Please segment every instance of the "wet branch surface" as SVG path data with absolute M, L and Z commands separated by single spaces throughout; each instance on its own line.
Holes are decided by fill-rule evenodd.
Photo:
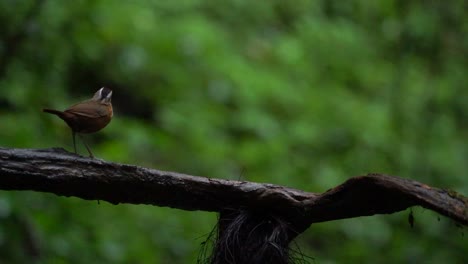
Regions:
M 388 214 L 404 210 L 409 207 L 420 206 L 437 212 L 452 219 L 462 225 L 468 225 L 468 199 L 456 192 L 432 187 L 419 182 L 398 177 L 379 174 L 371 174 L 351 178 L 342 184 L 323 193 L 313 193 L 277 185 L 201 177 L 140 167 L 132 165 L 121 164 L 78 156 L 61 149 L 16 149 L 0 148 L 0 190 L 28 190 L 52 193 L 62 196 L 75 196 L 83 199 L 107 201 L 113 204 L 125 203 L 136 204 L 148 204 L 176 208 L 184 210 L 196 210 L 218 212 L 229 210 L 253 210 L 283 216 L 296 224 L 299 229 L 306 229 L 311 223 L 378 214 Z

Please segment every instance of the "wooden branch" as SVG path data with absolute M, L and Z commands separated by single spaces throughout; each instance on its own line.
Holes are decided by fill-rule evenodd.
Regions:
M 373 174 L 352 178 L 340 185 L 322 194 L 312 193 L 277 185 L 199 177 L 189 175 L 109 162 L 77 156 L 62 149 L 14 149 L 0 148 L 0 190 L 28 190 L 48 192 L 63 196 L 73 196 L 90 200 L 104 200 L 113 204 L 124 203 L 157 205 L 187 210 L 197 210 L 219 212 L 228 209 L 253 209 L 267 213 L 285 216 L 289 220 L 299 225 L 301 229 L 306 229 L 311 223 L 354 217 L 398 212 L 412 206 L 421 206 L 435 211 L 450 218 L 463 225 L 468 225 L 468 199 L 452 191 L 435 188 L 415 181 L 387 175 Z

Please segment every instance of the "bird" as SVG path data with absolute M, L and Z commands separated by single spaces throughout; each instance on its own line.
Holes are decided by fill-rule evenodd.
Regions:
M 81 138 L 91 158 L 95 157 L 81 135 L 82 134 L 94 133 L 99 131 L 109 124 L 113 115 L 113 110 L 111 102 L 112 90 L 106 87 L 101 87 L 94 95 L 91 99 L 80 102 L 71 106 L 63 111 L 52 109 L 44 108 L 43 111 L 44 112 L 56 115 L 60 118 L 65 121 L 67 125 L 71 128 L 75 154 L 77 154 L 76 148 L 75 137 L 76 133 Z

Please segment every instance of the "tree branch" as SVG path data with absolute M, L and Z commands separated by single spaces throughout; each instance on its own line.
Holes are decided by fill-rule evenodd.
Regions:
M 306 229 L 311 223 L 354 217 L 398 212 L 412 206 L 420 206 L 433 210 L 454 220 L 463 225 L 468 225 L 468 199 L 452 191 L 435 188 L 415 181 L 387 175 L 371 174 L 352 178 L 340 185 L 322 194 L 306 192 L 278 185 L 208 178 L 158 170 L 82 157 L 69 153 L 62 149 L 14 149 L 0 148 L 0 190 L 28 190 L 48 192 L 63 196 L 73 196 L 90 200 L 103 200 L 115 204 L 121 203 L 146 204 L 176 208 L 184 210 L 197 210 L 217 212 L 232 209 L 253 209 L 283 216 L 301 229 Z

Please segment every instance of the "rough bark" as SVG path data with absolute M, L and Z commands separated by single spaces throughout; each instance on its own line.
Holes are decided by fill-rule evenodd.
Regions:
M 197 210 L 217 212 L 228 210 L 253 210 L 283 217 L 292 223 L 299 234 L 312 223 L 362 216 L 368 216 L 376 214 L 388 214 L 404 210 L 412 206 L 420 206 L 430 209 L 450 218 L 462 225 L 468 225 L 468 199 L 452 191 L 432 187 L 416 181 L 380 174 L 371 174 L 351 178 L 342 184 L 321 194 L 308 192 L 278 185 L 209 178 L 164 171 L 82 157 L 59 149 L 14 149 L 0 148 L 0 190 L 29 190 L 53 193 L 62 196 L 75 196 L 83 199 L 107 201 L 113 204 L 123 203 L 146 204 L 176 208 L 184 210 Z

